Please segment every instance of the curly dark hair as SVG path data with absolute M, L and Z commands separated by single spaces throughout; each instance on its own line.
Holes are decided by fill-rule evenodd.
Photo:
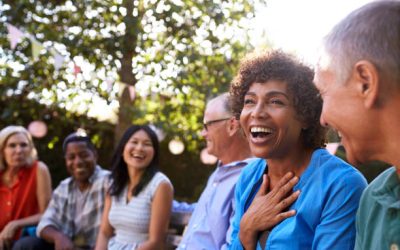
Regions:
M 324 146 L 326 134 L 326 129 L 322 127 L 319 121 L 322 108 L 322 100 L 317 89 L 313 83 L 314 71 L 309 67 L 302 63 L 292 56 L 279 50 L 270 52 L 249 54 L 241 63 L 238 73 L 231 85 L 230 91 L 233 113 L 239 119 L 244 103 L 244 97 L 253 83 L 266 83 L 271 80 L 281 81 L 287 84 L 288 91 L 292 98 L 293 104 L 299 120 L 307 124 L 307 128 L 302 130 L 302 135 L 303 145 L 307 148 L 315 149 Z

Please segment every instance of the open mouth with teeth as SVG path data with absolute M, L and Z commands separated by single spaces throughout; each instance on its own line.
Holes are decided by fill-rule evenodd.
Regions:
M 262 138 L 266 137 L 271 134 L 273 133 L 272 129 L 264 127 L 252 127 L 250 130 L 251 136 L 254 138 Z
M 132 157 L 136 159 L 141 160 L 145 159 L 145 156 L 143 155 L 137 154 L 133 154 Z

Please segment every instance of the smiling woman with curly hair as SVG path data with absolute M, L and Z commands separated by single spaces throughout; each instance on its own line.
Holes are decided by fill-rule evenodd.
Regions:
M 268 53 L 252 54 L 245 58 L 240 67 L 239 72 L 231 86 L 231 92 L 233 111 L 238 118 L 247 137 L 253 155 L 262 159 L 247 166 L 242 172 L 235 190 L 236 213 L 233 222 L 232 242 L 231 249 L 273 248 L 278 249 L 351 249 L 354 245 L 355 233 L 354 220 L 360 196 L 367 183 L 360 173 L 350 165 L 330 154 L 324 149 L 325 129 L 319 124 L 319 118 L 322 108 L 322 101 L 312 81 L 314 76 L 313 70 L 300 62 L 292 56 L 279 51 L 274 51 Z

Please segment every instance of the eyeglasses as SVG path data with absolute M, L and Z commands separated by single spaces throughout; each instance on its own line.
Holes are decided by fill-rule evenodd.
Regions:
M 229 118 L 225 118 L 213 120 L 203 123 L 203 126 L 206 131 L 208 131 L 208 127 L 213 124 L 216 123 L 227 120 L 231 119 L 231 117 L 227 117 Z

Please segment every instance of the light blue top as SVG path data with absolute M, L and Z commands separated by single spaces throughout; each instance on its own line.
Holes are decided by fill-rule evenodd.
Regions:
M 300 197 L 288 208 L 297 210 L 296 215 L 281 222 L 272 229 L 266 242 L 265 249 L 303 250 L 308 249 L 328 249 L 353 250 L 355 239 L 355 217 L 360 197 L 367 184 L 366 180 L 355 168 L 338 158 L 330 154 L 324 149 L 318 149 L 314 151 L 309 165 L 300 177 L 299 181 L 292 190 L 301 190 Z M 232 241 L 231 249 L 243 249 L 238 236 L 240 221 L 244 213 L 250 205 L 262 182 L 262 176 L 266 169 L 266 162 L 261 159 L 249 165 L 243 170 L 236 186 L 235 194 L 236 208 L 233 224 Z M 259 243 L 256 249 L 261 249 Z
M 176 202 L 173 203 L 173 211 L 187 211 L 194 207 L 192 215 L 182 240 L 177 249 L 181 250 L 186 249 L 191 250 L 204 249 L 209 250 L 226 248 L 226 242 L 231 233 L 229 227 L 231 219 L 233 215 L 233 207 L 234 187 L 238 179 L 240 173 L 244 166 L 255 159 L 253 158 L 242 161 L 235 162 L 217 167 L 209 178 L 206 186 L 199 200 L 195 206 L 190 206 Z
M 393 167 L 388 169 L 377 177 L 367 188 L 364 192 L 361 198 L 356 220 L 357 235 L 356 240 L 356 250 L 394 249 L 400 249 L 400 180 L 395 168 Z

